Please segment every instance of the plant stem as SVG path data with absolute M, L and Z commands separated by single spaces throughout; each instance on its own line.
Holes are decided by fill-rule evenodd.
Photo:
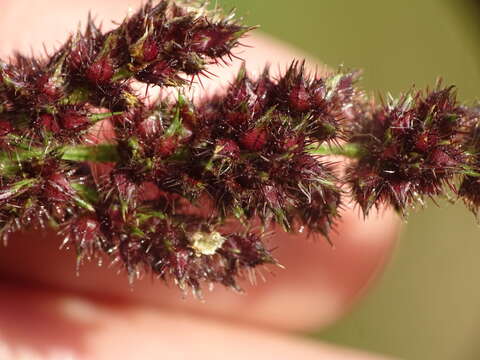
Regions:
M 337 145 L 339 144 L 323 145 L 312 144 L 307 150 L 312 155 L 337 155 L 344 156 L 350 158 L 357 159 L 361 157 L 364 153 L 364 149 L 359 144 L 353 143 L 346 143 L 348 144 Z
M 56 153 L 63 160 L 77 162 L 94 162 L 98 163 L 113 162 L 119 161 L 119 156 L 118 149 L 116 144 L 100 144 L 96 145 L 70 145 L 51 150 L 49 154 Z M 19 162 L 28 161 L 45 157 L 47 154 L 39 148 L 26 148 L 18 147 L 14 154 L 0 153 L 0 167 L 5 173 L 13 174 L 17 172 Z M 312 155 L 338 155 L 350 158 L 357 159 L 362 156 L 363 150 L 360 145 L 353 143 L 339 145 L 318 145 L 314 144 L 306 149 Z
M 97 145 L 73 145 L 65 146 L 59 149 L 59 151 L 61 154 L 61 159 L 70 161 L 81 162 L 87 161 L 92 162 L 116 162 L 119 160 L 119 156 L 116 144 L 99 144 Z

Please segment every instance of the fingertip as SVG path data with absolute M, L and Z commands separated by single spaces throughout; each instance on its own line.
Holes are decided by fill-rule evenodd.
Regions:
M 251 327 L 240 326 L 147 306 L 113 303 L 91 299 L 86 299 L 62 293 L 0 285 L 0 295 L 9 294 L 0 298 L 0 357 L 5 360 L 22 359 L 144 359 L 166 358 L 176 360 L 191 358 L 200 359 L 222 359 L 226 357 L 231 360 L 244 359 L 318 359 L 341 360 L 347 359 L 358 360 L 380 360 L 382 357 L 276 333 L 269 332 Z

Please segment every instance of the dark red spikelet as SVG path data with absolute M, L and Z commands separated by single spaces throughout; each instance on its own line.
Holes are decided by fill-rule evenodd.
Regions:
M 63 226 L 60 232 L 64 237 L 64 245 L 68 246 L 73 245 L 80 259 L 86 256 L 88 258 L 99 255 L 98 251 L 106 250 L 104 248 L 105 238 L 101 230 L 101 224 L 95 216 L 90 214 L 86 214 L 70 220 Z
M 343 123 L 348 119 L 357 117 L 356 111 L 357 106 L 361 106 L 362 95 L 360 91 L 354 89 L 353 84 L 358 77 L 357 73 L 345 73 L 341 71 L 324 76 L 312 75 L 308 74 L 304 63 L 293 62 L 282 77 L 274 84 L 269 86 L 266 95 L 269 106 L 274 106 L 283 114 L 290 117 L 298 124 L 308 124 L 304 133 L 313 140 L 334 142 L 345 138 Z
M 88 216 L 83 216 L 76 221 L 75 226 L 75 231 L 79 234 L 82 239 L 82 241 L 86 243 L 90 243 L 94 242 L 98 235 L 100 231 L 100 223 L 94 217 Z
M 181 279 L 185 279 L 188 273 L 188 270 L 191 263 L 191 253 L 193 252 L 186 249 L 180 249 L 170 254 L 169 260 L 172 266 L 173 272 L 176 278 Z
M 37 79 L 37 87 L 40 94 L 50 101 L 55 99 L 61 94 L 60 90 L 56 84 L 55 83 L 54 79 L 47 74 L 44 74 Z
M 58 133 L 61 130 L 59 125 L 55 118 L 52 114 L 45 114 L 47 113 L 39 115 L 36 124 L 40 130 L 44 130 L 48 132 L 54 133 Z
M 9 121 L 5 120 L 0 120 L 0 136 L 5 136 L 12 132 L 13 129 L 11 124 Z
M 237 128 L 240 126 L 248 125 L 248 121 L 251 120 L 250 108 L 256 97 L 254 90 L 254 85 L 253 83 L 246 73 L 245 68 L 242 68 L 239 73 L 236 79 L 229 87 L 222 105 L 224 114 L 226 119 L 231 126 Z
M 381 203 L 392 204 L 399 212 L 404 212 L 407 207 L 424 198 L 443 194 L 445 186 L 453 187 L 453 178 L 463 171 L 467 158 L 459 138 L 463 132 L 463 125 L 465 121 L 465 111 L 458 105 L 453 88 L 441 88 L 439 84 L 434 91 L 405 96 L 396 102 L 387 104 L 366 112 L 364 122 L 358 124 L 359 128 L 355 130 L 355 134 L 372 134 L 367 137 L 359 135 L 350 140 L 359 145 L 361 156 L 356 164 L 350 167 L 347 174 L 354 196 L 366 215 L 372 206 L 377 206 Z M 449 130 L 445 131 L 447 125 Z
M 284 112 L 288 113 L 292 112 L 303 111 L 298 109 L 308 109 L 310 95 L 308 93 L 308 77 L 306 73 L 305 64 L 303 63 L 293 62 L 289 67 L 286 72 L 278 81 L 273 90 L 274 99 L 272 99 L 273 103 L 278 103 L 281 107 L 280 109 Z
M 339 210 L 341 207 L 341 193 L 336 189 L 332 187 L 312 192 L 310 201 L 298 206 L 299 217 L 301 221 L 302 226 L 306 226 L 309 231 L 319 233 L 328 238 L 332 227 L 339 216 Z
M 155 60 L 159 54 L 160 50 L 158 45 L 155 39 L 151 37 L 147 38 L 143 45 L 143 51 L 142 53 L 143 61 L 147 62 L 151 62 Z
M 87 116 L 73 109 L 68 109 L 62 114 L 60 114 L 61 122 L 63 128 L 69 130 L 78 130 L 86 128 L 91 123 Z
M 217 141 L 216 152 L 218 155 L 223 156 L 234 159 L 238 157 L 240 153 L 240 149 L 238 145 L 235 141 L 228 139 L 221 139 Z
M 244 133 L 240 140 L 240 144 L 246 149 L 250 151 L 260 151 L 267 145 L 268 135 L 265 129 L 261 128 L 254 128 Z
M 140 81 L 157 85 L 162 86 L 171 86 L 180 85 L 184 82 L 177 74 L 178 70 L 176 70 L 168 61 L 162 60 L 150 65 L 141 71 L 136 74 L 136 78 Z
M 127 271 L 130 275 L 135 273 L 140 267 L 144 263 L 148 264 L 148 259 L 147 246 L 146 242 L 138 238 L 125 238 L 120 241 L 119 248 L 119 254 L 122 261 Z
M 95 61 L 87 68 L 86 72 L 86 76 L 89 81 L 96 84 L 103 84 L 107 83 L 111 80 L 114 73 L 114 67 L 111 59 L 107 57 L 102 57 Z
M 253 267 L 267 263 L 274 264 L 277 262 L 266 248 L 260 236 L 254 233 L 247 233 L 245 234 L 233 234 L 228 237 L 222 248 L 222 252 L 225 252 L 226 257 L 235 262 L 235 266 L 239 269 L 244 266 Z
M 137 200 L 137 197 L 139 188 L 126 173 L 119 172 L 112 175 L 113 181 L 114 186 L 119 195 L 122 200 L 129 202 L 133 202 Z
M 169 136 L 171 137 L 163 138 L 159 139 L 159 140 L 155 146 L 155 152 L 158 156 L 163 157 L 167 157 L 173 154 L 177 148 L 179 144 L 179 142 L 176 136 Z
M 79 71 L 85 64 L 89 60 L 90 54 L 90 46 L 86 43 L 90 40 L 86 38 L 82 38 L 73 45 L 68 54 L 67 63 L 70 69 L 74 71 Z
M 160 126 L 160 122 L 158 118 L 153 116 L 150 116 L 145 119 L 139 123 L 136 127 L 136 131 L 137 135 L 139 135 L 143 138 L 147 139 L 148 138 L 154 137 L 159 134 L 161 130 Z
M 46 178 L 44 191 L 45 197 L 49 201 L 63 202 L 68 201 L 72 197 L 74 192 L 70 184 L 70 181 L 67 176 L 61 173 L 55 173 Z
M 459 197 L 463 199 L 463 200 L 468 206 L 473 213 L 477 214 L 480 207 L 480 177 L 476 176 L 465 176 L 460 186 L 458 193 Z
M 195 51 L 206 55 L 213 58 L 218 57 L 222 57 L 229 54 L 232 48 L 236 45 L 238 38 L 250 29 L 233 24 L 209 24 L 202 28 L 195 29 L 192 41 L 191 48 Z
M 305 143 L 305 139 L 304 137 L 300 135 L 293 134 L 290 136 L 286 136 L 281 143 L 281 149 L 282 151 L 293 152 L 301 152 L 305 151 L 304 147 Z
M 303 84 L 299 84 L 290 90 L 289 99 L 289 103 L 291 107 L 295 110 L 299 112 L 303 112 L 307 111 L 311 109 L 311 99 L 309 93 Z
M 465 173 L 458 191 L 458 196 L 463 200 L 473 213 L 478 214 L 480 207 L 480 108 L 479 106 L 468 109 L 464 109 L 465 113 L 465 121 L 466 131 L 464 136 L 465 148 L 469 155 L 467 165 L 465 168 Z

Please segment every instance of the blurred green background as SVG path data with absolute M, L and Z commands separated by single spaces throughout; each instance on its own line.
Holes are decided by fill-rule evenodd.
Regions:
M 364 69 L 363 85 L 368 91 L 398 93 L 409 88 L 414 83 L 418 88 L 433 83 L 440 74 L 447 83 L 457 84 L 461 98 L 469 102 L 480 96 L 480 5 L 473 0 L 406 0 L 400 1 L 366 0 L 218 0 L 219 4 L 228 9 L 235 6 L 249 24 L 261 24 L 264 31 L 288 41 L 309 52 L 333 68 L 342 63 L 351 68 Z M 386 272 L 368 296 L 352 309 L 348 315 L 332 326 L 312 335 L 319 339 L 411 360 L 420 359 L 452 359 L 459 360 L 480 359 L 480 234 L 480 230 L 472 215 L 461 206 L 442 203 L 441 209 L 430 203 L 426 210 L 413 213 L 402 234 L 402 239 Z

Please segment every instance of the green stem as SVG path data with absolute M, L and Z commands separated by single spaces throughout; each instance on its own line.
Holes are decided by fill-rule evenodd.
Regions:
M 49 156 L 52 156 L 66 161 L 83 162 L 95 162 L 99 163 L 112 162 L 118 162 L 120 159 L 116 144 L 101 144 L 89 146 L 87 145 L 70 145 L 45 151 L 45 149 L 34 147 L 25 147 L 18 143 L 15 151 L 4 152 L 0 152 L 0 171 L 1 175 L 6 177 L 15 176 L 22 170 L 22 163 L 37 160 L 41 161 Z
M 51 154 L 56 154 L 62 160 L 78 162 L 95 162 L 99 163 L 112 162 L 118 162 L 120 158 L 116 144 L 80 145 L 71 145 L 65 146 L 45 152 L 45 149 L 30 147 L 24 147 L 17 143 L 17 150 L 13 153 L 0 153 L 0 169 L 4 175 L 15 174 L 19 169 L 19 164 L 24 161 L 28 161 L 34 159 L 41 159 Z M 364 150 L 359 144 L 351 143 L 340 145 L 312 145 L 306 150 L 313 155 L 338 155 L 350 158 L 357 159 L 363 155 Z
M 75 145 L 65 146 L 59 149 L 59 153 L 61 154 L 61 159 L 70 161 L 81 162 L 87 161 L 92 162 L 116 162 L 119 160 L 119 156 L 116 144 L 99 144 L 97 145 Z
M 356 159 L 360 158 L 364 153 L 364 149 L 360 144 L 352 143 L 346 143 L 348 144 L 336 145 L 317 145 L 315 144 L 310 146 L 307 151 L 312 155 L 335 155 L 344 156 L 349 158 Z

